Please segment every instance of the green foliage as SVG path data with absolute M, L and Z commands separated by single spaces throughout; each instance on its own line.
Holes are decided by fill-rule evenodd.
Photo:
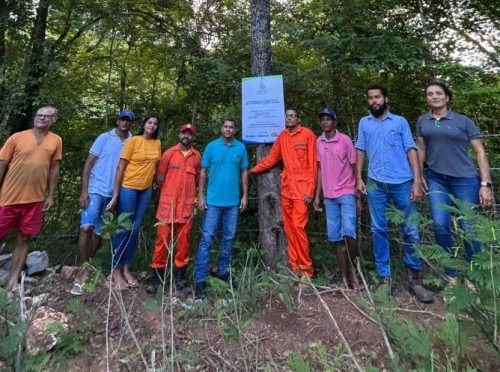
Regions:
M 401 317 L 395 312 L 393 299 L 382 292 L 376 292 L 374 298 L 376 304 L 373 305 L 366 301 L 362 301 L 362 305 L 368 310 L 369 314 L 381 324 L 386 332 L 396 355 L 393 361 L 393 367 L 397 370 L 401 366 L 405 365 L 424 370 L 432 370 L 433 360 L 433 353 L 431 341 L 426 331 L 421 327 L 414 324 L 408 320 Z
M 22 341 L 26 330 L 26 324 L 20 320 L 18 313 L 18 304 L 9 298 L 8 293 L 4 288 L 0 288 L 0 359 L 7 361 L 10 365 L 14 364 L 16 355 L 18 348 Z
M 301 354 L 296 353 L 292 353 L 287 359 L 287 363 L 290 369 L 295 372 L 309 372 L 311 371 L 310 367 L 308 363 Z

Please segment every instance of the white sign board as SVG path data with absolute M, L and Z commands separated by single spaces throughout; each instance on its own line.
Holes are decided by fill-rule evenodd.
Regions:
M 279 133 L 284 129 L 285 125 L 283 79 L 282 75 L 275 75 L 273 76 L 251 77 L 242 79 L 242 140 L 246 143 L 274 143 Z

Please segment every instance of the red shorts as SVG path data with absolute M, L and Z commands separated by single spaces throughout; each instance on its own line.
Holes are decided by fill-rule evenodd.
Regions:
M 44 201 L 25 204 L 17 204 L 2 206 L 0 206 L 0 239 L 6 236 L 10 229 L 14 226 L 22 234 L 32 236 L 37 235 L 40 233 L 42 225 L 42 210 Z

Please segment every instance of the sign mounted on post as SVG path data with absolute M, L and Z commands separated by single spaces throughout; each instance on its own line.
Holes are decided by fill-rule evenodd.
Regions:
M 274 143 L 278 135 L 284 128 L 285 119 L 284 102 L 283 79 L 282 75 L 274 75 L 272 76 L 242 78 L 242 140 L 246 143 Z

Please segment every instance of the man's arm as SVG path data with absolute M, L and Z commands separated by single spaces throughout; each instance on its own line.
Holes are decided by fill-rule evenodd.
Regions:
M 281 149 L 280 142 L 280 137 L 278 136 L 277 140 L 272 146 L 270 151 L 268 155 L 264 158 L 254 167 L 249 171 L 252 173 L 257 173 L 255 174 L 261 173 L 271 168 L 279 163 L 282 159 Z
M 207 174 L 207 170 L 206 168 L 202 168 L 200 172 L 198 184 L 198 206 L 200 210 L 202 213 L 206 210 L 206 206 L 204 194 L 204 190 L 206 182 Z
M 313 202 L 315 196 L 315 192 L 317 181 L 318 166 L 316 142 L 316 138 L 312 132 L 308 139 L 308 152 L 307 156 L 308 163 L 311 167 L 311 178 L 308 183 L 308 194 L 303 196 L 304 202 L 309 205 Z
M 322 189 L 322 184 L 321 165 L 319 161 L 318 160 L 318 165 L 317 182 L 315 196 L 313 203 L 313 206 L 316 211 L 322 211 L 322 209 L 320 206 L 320 200 Z
M 408 158 L 414 177 L 411 193 L 411 201 L 418 202 L 422 200 L 423 193 L 420 168 L 418 155 L 417 154 L 417 150 L 414 148 L 410 148 L 407 153 Z
M 365 160 L 365 153 L 363 150 L 357 149 L 356 152 L 356 187 L 359 193 L 366 195 L 367 191 L 366 186 L 362 178 L 363 171 Z
M 168 168 L 170 158 L 168 150 L 163 153 L 163 154 L 159 163 L 159 165 L 156 172 L 156 181 L 160 190 L 163 186 L 163 185 Z
M 54 198 L 53 200 L 55 190 L 59 179 L 60 169 L 60 162 L 61 161 L 57 160 L 52 162 L 49 169 L 48 186 L 48 194 L 45 200 L 42 211 L 48 211 L 52 207 L 54 203 Z
M 80 207 L 85 208 L 87 207 L 89 202 L 88 187 L 91 171 L 95 163 L 98 158 L 96 155 L 90 153 L 87 158 L 84 165 L 82 173 L 82 179 L 81 194 L 79 199 L 79 203 Z
M 7 167 L 9 163 L 8 161 L 4 160 L 0 160 L 0 186 L 2 183 L 3 179 L 6 172 Z
M 248 169 L 243 169 L 241 172 L 242 195 L 242 196 L 240 204 L 240 211 L 244 211 L 247 207 L 248 203 Z

